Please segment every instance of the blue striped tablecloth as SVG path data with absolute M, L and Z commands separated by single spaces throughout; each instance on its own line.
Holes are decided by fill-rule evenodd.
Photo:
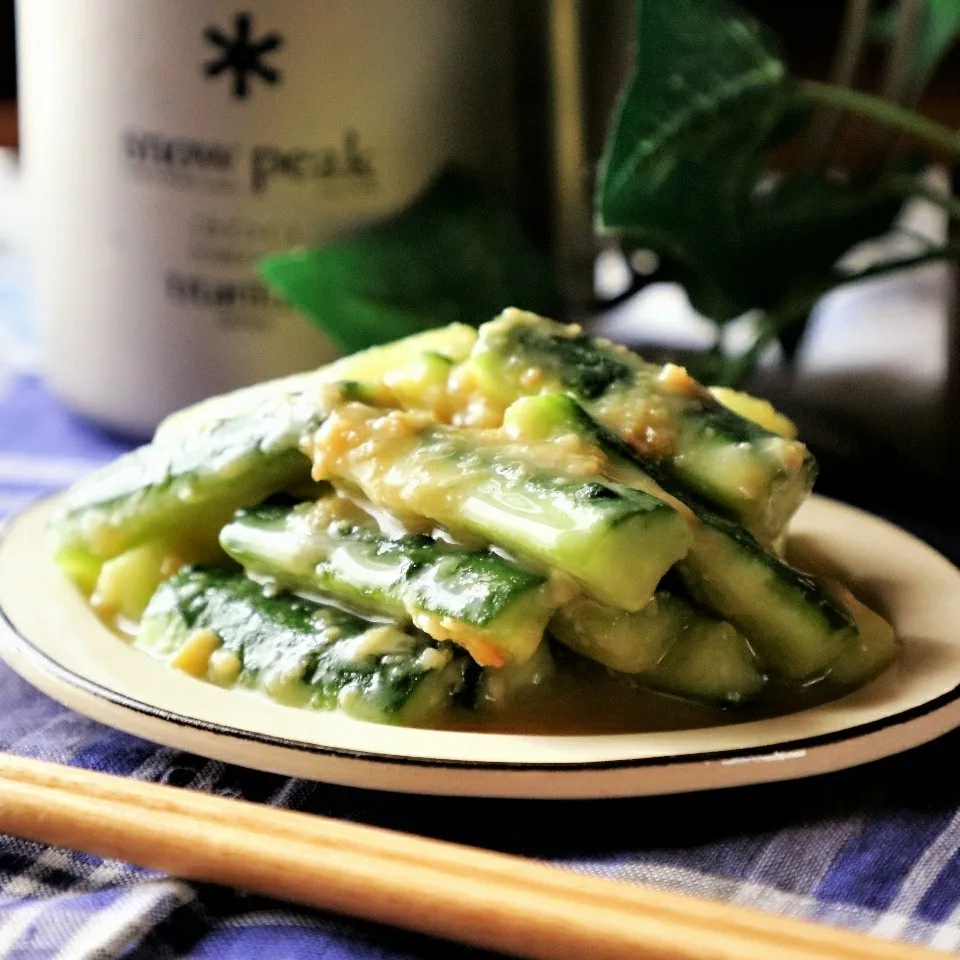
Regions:
M 535 857 L 569 869 L 713 897 L 960 952 L 960 787 L 954 785 L 960 737 L 954 734 L 919 750 L 859 769 L 800 782 L 670 798 L 593 802 L 513 802 L 404 797 L 326 786 L 257 773 L 168 749 L 118 733 L 58 706 L 0 665 L 0 750 L 421 833 Z M 484 956 L 478 952 L 210 886 L 199 886 L 122 865 L 6 837 L 0 839 L 0 958 L 308 958 L 366 960 Z M 11 512 L 43 492 L 55 490 L 126 447 L 66 412 L 33 377 L 13 376 L 0 386 L 0 514 Z

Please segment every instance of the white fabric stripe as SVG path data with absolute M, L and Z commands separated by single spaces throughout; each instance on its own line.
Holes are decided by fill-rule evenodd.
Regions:
M 84 892 L 96 892 L 104 889 L 132 869 L 130 865 L 122 861 L 112 860 L 103 860 L 84 877 L 80 886 Z
M 956 909 L 948 921 L 948 925 L 944 925 L 930 941 L 929 945 L 932 949 L 950 953 L 956 952 L 960 942 L 960 928 L 953 925 L 957 922 L 956 914 L 958 914 Z
M 178 907 L 190 901 L 196 894 L 186 882 L 169 879 L 148 882 L 137 886 L 106 909 L 93 914 L 57 953 L 53 960 L 109 960 L 140 940 L 144 933 Z M 162 910 L 158 910 L 162 902 L 167 901 Z
M 789 892 L 809 893 L 815 889 L 830 870 L 840 851 L 853 837 L 859 835 L 863 828 L 864 816 L 852 816 L 845 820 L 830 820 L 817 824 L 804 824 L 779 831 L 766 844 L 750 871 L 752 879 L 763 885 L 779 875 L 780 865 L 784 862 L 791 863 Z
M 222 761 L 208 761 L 204 765 L 195 775 L 194 779 L 189 785 L 189 789 L 197 791 L 210 792 L 222 776 L 227 766 Z
M 929 844 L 903 881 L 897 895 L 871 932 L 884 938 L 894 938 L 900 934 L 913 913 L 939 875 L 947 861 L 960 849 L 960 812 L 957 812 L 933 842 Z
M 146 758 L 136 770 L 124 775 L 126 778 L 140 780 L 154 780 L 162 770 L 168 766 L 178 750 L 168 747 L 159 747 Z
M 0 483 L 43 486 L 48 487 L 64 486 L 102 465 L 102 461 L 73 458 L 49 458 L 32 455 L 0 454 Z
M 11 956 L 14 948 L 29 927 L 50 903 L 42 902 L 33 904 L 25 905 L 13 911 L 7 922 L 0 926 L 0 957 L 5 958 Z
M 58 895 L 61 891 L 53 885 L 45 881 L 23 874 L 9 878 L 2 889 L 3 899 L 0 903 L 0 909 L 36 897 L 52 897 Z
M 62 849 L 49 847 L 42 850 L 35 859 L 23 872 L 8 879 L 0 890 L 0 897 L 19 900 L 32 896 L 45 895 L 56 892 L 52 887 L 42 880 L 50 870 L 59 870 L 72 874 L 73 866 L 70 858 Z
M 956 951 L 960 945 L 960 904 L 958 904 L 943 923 L 941 929 L 929 944 L 936 949 L 952 952 Z
M 66 710 L 48 718 L 45 722 L 23 734 L 11 743 L 9 749 L 12 753 L 43 758 L 46 744 L 55 743 L 68 757 L 74 756 L 89 742 L 94 721 L 82 718 Z M 42 712 L 45 708 L 41 706 L 37 712 Z

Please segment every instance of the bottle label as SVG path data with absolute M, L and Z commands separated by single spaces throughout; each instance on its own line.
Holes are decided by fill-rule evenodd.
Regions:
M 90 410 L 128 411 L 135 399 L 143 424 L 199 397 L 316 364 L 333 355 L 331 343 L 259 284 L 255 262 L 266 253 L 324 241 L 398 209 L 422 189 L 442 164 L 456 160 L 502 185 L 510 181 L 513 166 L 509 0 L 277 0 L 251 8 L 217 0 L 174 0 L 145 4 L 114 0 L 79 5 L 71 0 L 30 0 L 18 6 L 23 158 L 35 210 L 35 270 L 49 369 L 62 391 Z

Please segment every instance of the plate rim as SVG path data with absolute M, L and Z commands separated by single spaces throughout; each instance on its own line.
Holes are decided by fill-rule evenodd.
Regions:
M 423 766 L 442 769 L 476 769 L 492 771 L 571 772 L 640 769 L 653 767 L 702 764 L 708 762 L 745 761 L 837 744 L 871 735 L 935 713 L 960 700 L 960 684 L 930 701 L 876 720 L 824 734 L 768 745 L 674 755 L 558 763 L 521 761 L 509 762 L 477 759 L 465 760 L 404 756 L 321 745 L 309 741 L 292 739 L 190 717 L 148 704 L 88 679 L 63 666 L 24 636 L 0 604 L 0 628 L 46 672 L 75 688 L 123 709 L 177 726 L 246 742 L 293 750 L 300 753 L 405 766 Z M 0 543 L 4 533 L 0 529 Z
M 768 744 L 678 754 L 559 762 L 512 761 L 408 756 L 319 744 L 190 716 L 146 702 L 92 680 L 63 665 L 33 642 L 17 627 L 0 600 L 0 630 L 33 665 L 37 671 L 92 698 L 153 721 L 245 744 L 254 744 L 319 757 L 396 767 L 489 772 L 568 774 L 613 771 L 633 771 L 656 768 L 678 768 L 714 764 L 759 762 L 822 747 L 837 746 L 882 732 L 943 711 L 960 700 L 960 684 L 927 701 L 874 720 L 828 732 Z M 815 495 L 815 500 L 847 510 L 893 529 L 897 535 L 911 538 L 942 559 L 950 562 L 926 543 L 891 522 L 843 502 Z M 40 495 L 0 521 L 0 546 L 18 520 L 54 498 Z M 916 746 L 942 734 L 917 740 Z M 879 757 L 870 755 L 861 762 L 869 762 Z M 20 675 L 15 666 L 9 668 Z

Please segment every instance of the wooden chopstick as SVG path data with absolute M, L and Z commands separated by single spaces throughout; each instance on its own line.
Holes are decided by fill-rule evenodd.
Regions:
M 717 902 L 579 875 L 519 858 L 386 830 L 0 754 L 0 831 L 125 861 L 193 880 L 218 883 L 477 946 L 541 960 L 816 960 L 914 960 L 944 956 L 918 947 L 882 941 L 830 927 L 781 918 Z

